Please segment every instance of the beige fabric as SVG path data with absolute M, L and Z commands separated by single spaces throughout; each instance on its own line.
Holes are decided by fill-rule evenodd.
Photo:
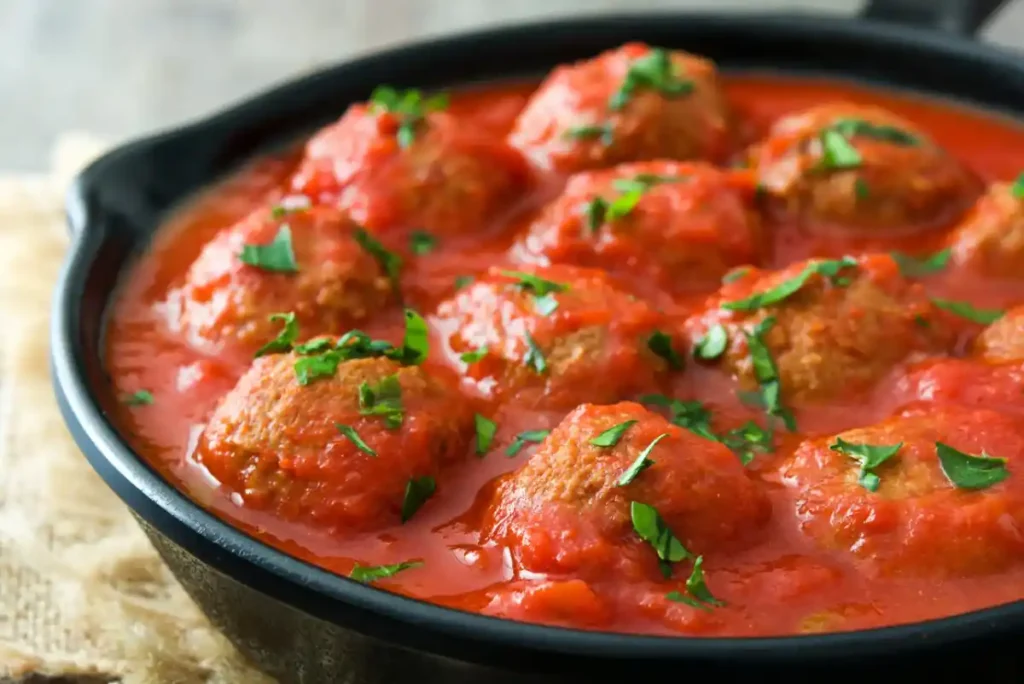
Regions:
M 51 394 L 47 360 L 48 321 L 51 290 L 67 244 L 62 213 L 63 190 L 73 173 L 101 149 L 95 141 L 79 135 L 60 142 L 52 175 L 37 177 L 0 176 L 0 466 L 0 682 L 35 675 L 81 677 L 81 681 L 255 683 L 269 681 L 248 667 L 226 641 L 212 628 L 176 584 L 121 503 L 92 472 L 65 431 Z

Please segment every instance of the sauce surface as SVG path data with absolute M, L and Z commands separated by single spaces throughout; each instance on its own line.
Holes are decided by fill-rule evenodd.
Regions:
M 491 449 L 479 458 L 472 445 L 438 476 L 439 489 L 406 523 L 346 535 L 254 505 L 218 482 L 195 456 L 202 429 L 220 401 L 252 364 L 252 349 L 196 344 L 169 322 L 177 313 L 168 301 L 206 245 L 223 229 L 295 192 L 295 175 L 304 162 L 299 153 L 260 161 L 191 202 L 165 226 L 122 283 L 108 327 L 106 359 L 118 398 L 145 389 L 153 403 L 114 401 L 105 408 L 135 450 L 198 503 L 262 541 L 333 572 L 348 576 L 355 566 L 381 566 L 415 559 L 423 564 L 376 581 L 380 588 L 448 606 L 550 624 L 629 632 L 702 635 L 771 635 L 856 629 L 925 620 L 1024 598 L 1024 555 L 982 573 L 884 572 L 842 547 L 823 545 L 800 523 L 807 510 L 795 504 L 797 492 L 785 482 L 797 472 L 790 459 L 805 442 L 885 421 L 929 392 L 963 395 L 991 387 L 993 400 L 967 398 L 963 403 L 1017 417 L 1024 407 L 998 403 L 1024 391 L 1009 366 L 966 366 L 960 375 L 938 369 L 929 390 L 909 386 L 917 366 L 897 362 L 866 390 L 793 406 L 797 431 L 777 430 L 774 453 L 756 453 L 744 471 L 766 498 L 771 512 L 746 545 L 703 553 L 704 579 L 721 606 L 663 605 L 651 597 L 679 587 L 689 572 L 681 569 L 672 587 L 660 587 L 656 579 L 626 580 L 610 567 L 588 573 L 540 573 L 523 566 L 519 555 L 484 533 L 494 492 L 540 448 L 529 441 L 511 458 L 505 452 L 522 431 L 554 429 L 573 407 L 522 400 L 498 402 L 485 381 L 453 360 L 468 349 L 451 349 L 460 325 L 458 317 L 437 315 L 439 305 L 456 297 L 455 278 L 480 275 L 493 264 L 520 271 L 515 242 L 565 187 L 568 174 L 556 170 L 538 174 L 526 191 L 502 201 L 504 209 L 485 224 L 441 236 L 429 255 L 407 255 L 401 277 L 403 303 L 385 302 L 358 328 L 399 345 L 403 332 L 402 305 L 420 311 L 430 325 L 431 349 L 423 368 L 462 392 L 477 413 L 491 417 L 498 427 Z M 740 139 L 729 158 L 743 160 L 746 144 L 762 140 L 778 119 L 833 101 L 880 107 L 911 122 L 985 184 L 1015 179 L 1024 158 L 1024 130 L 1001 120 L 937 102 L 845 83 L 764 75 L 723 76 L 723 90 L 740 122 Z M 851 237 L 826 231 L 812 232 L 783 217 L 765 213 L 760 230 L 767 244 L 758 250 L 759 268 L 768 273 L 807 258 L 901 251 L 918 256 L 943 249 L 960 216 L 933 230 Z M 660 379 L 664 395 L 705 402 L 723 429 L 751 419 L 763 425 L 764 412 L 739 401 L 737 379 L 716 365 L 688 361 L 685 370 Z M 496 138 L 508 135 L 537 86 L 524 84 L 455 92 L 446 112 L 456 120 Z M 929 297 L 971 302 L 976 308 L 1004 309 L 1024 302 L 1024 281 L 948 267 L 918 280 Z M 716 275 L 711 284 L 677 290 L 654 278 L 627 278 L 625 288 L 665 316 L 661 328 L 682 330 L 719 286 Z M 635 375 L 634 363 L 617 356 L 601 369 L 607 378 L 575 377 L 565 382 L 584 402 L 615 403 L 591 398 L 608 379 Z M 968 356 L 981 327 L 959 321 L 947 351 L 927 355 L 936 359 Z M 1011 454 L 991 454 L 1010 457 L 1010 477 L 1024 477 Z M 378 208 L 370 205 L 356 221 L 372 221 Z M 977 419 L 979 432 L 994 423 Z M 1008 512 L 1002 524 L 1016 524 Z

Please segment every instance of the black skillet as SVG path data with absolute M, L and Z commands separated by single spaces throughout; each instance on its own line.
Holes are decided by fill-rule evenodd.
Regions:
M 550 628 L 467 614 L 386 593 L 322 571 L 273 549 L 225 524 L 189 500 L 132 453 L 106 418 L 96 398 L 105 381 L 101 353 L 104 312 L 121 275 L 175 205 L 254 155 L 328 122 L 381 83 L 430 88 L 543 73 L 555 64 L 584 58 L 629 40 L 685 49 L 712 57 L 725 69 L 772 69 L 853 78 L 955 99 L 1006 112 L 1024 112 L 1024 59 L 965 39 L 999 3 L 930 2 L 926 0 L 872 2 L 865 13 L 875 21 L 777 15 L 667 14 L 576 19 L 490 30 L 400 48 L 341 65 L 265 93 L 217 116 L 118 148 L 90 166 L 78 178 L 68 198 L 68 217 L 75 240 L 56 291 L 52 330 L 52 365 L 57 398 L 71 433 L 95 469 L 124 500 L 187 591 L 210 617 L 257 665 L 288 682 L 597 682 L 627 678 L 729 681 L 736 677 L 873 679 L 1000 675 L 1001 681 L 1024 681 L 1024 659 L 1014 644 L 1024 633 L 1024 602 L 920 624 L 842 634 L 758 639 L 704 639 L 645 637 Z

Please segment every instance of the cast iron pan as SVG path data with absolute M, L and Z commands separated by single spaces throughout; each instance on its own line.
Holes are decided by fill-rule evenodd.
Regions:
M 814 16 L 675 14 L 589 18 L 497 29 L 403 47 L 338 66 L 258 96 L 217 116 L 118 148 L 82 172 L 69 195 L 68 214 L 74 241 L 56 292 L 52 329 L 52 365 L 57 398 L 71 433 L 95 469 L 123 499 L 188 592 L 217 625 L 259 666 L 288 682 L 593 682 L 629 678 L 784 677 L 791 681 L 823 676 L 907 677 L 998 674 L 1006 681 L 1021 681 L 1024 665 L 1014 644 L 1024 632 L 1024 601 L 928 623 L 842 634 L 760 639 L 702 639 L 631 636 L 536 626 L 463 613 L 386 593 L 326 572 L 274 550 L 215 518 L 188 499 L 133 454 L 103 414 L 94 389 L 105 383 L 101 353 L 104 312 L 121 275 L 174 206 L 251 157 L 332 120 L 379 83 L 430 88 L 542 73 L 558 63 L 584 58 L 632 39 L 709 55 L 725 69 L 771 69 L 860 79 L 960 100 L 1003 111 L 1024 112 L 1024 59 L 940 31 L 906 25 L 908 18 L 969 32 L 1000 3 L 903 2 L 872 2 L 866 12 L 874 21 L 841 20 Z

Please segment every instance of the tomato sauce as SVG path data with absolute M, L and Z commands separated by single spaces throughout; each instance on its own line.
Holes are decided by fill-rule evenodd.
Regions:
M 386 590 L 456 608 L 486 612 L 497 601 L 506 617 L 575 627 L 658 634 L 757 636 L 856 629 L 925 620 L 1024 598 L 1024 557 L 999 571 L 973 576 L 882 575 L 866 571 L 848 552 L 824 549 L 799 530 L 791 491 L 781 484 L 778 467 L 804 438 L 823 436 L 886 419 L 906 400 L 920 397 L 907 368 L 896 368 L 868 394 L 795 408 L 799 434 L 782 434 L 774 454 L 758 455 L 747 469 L 771 501 L 771 516 L 753 545 L 732 552 L 707 554 L 704 567 L 708 587 L 726 605 L 699 612 L 687 606 L 646 610 L 658 588 L 650 583 L 619 582 L 613 574 L 586 583 L 569 577 L 547 585 L 514 563 L 506 549 L 481 537 L 485 509 L 501 477 L 521 468 L 538 446 L 528 443 L 512 458 L 504 453 L 519 432 L 554 428 L 568 411 L 532 406 L 488 407 L 488 396 L 460 379 L 447 362 L 461 350 L 448 349 L 446 330 L 432 329 L 430 357 L 424 367 L 466 388 L 474 404 L 493 414 L 498 430 L 492 450 L 483 459 L 471 455 L 447 472 L 436 496 L 403 526 L 342 538 L 243 504 L 241 498 L 222 489 L 193 456 L 197 437 L 219 401 L 251 364 L 251 352 L 196 346 L 169 326 L 168 292 L 179 285 L 203 246 L 221 229 L 291 193 L 290 180 L 300 162 L 298 153 L 259 161 L 190 202 L 168 221 L 122 282 L 108 323 L 106 362 L 118 397 L 143 389 L 152 393 L 153 405 L 138 406 L 112 400 L 105 409 L 135 450 L 200 505 L 264 542 L 325 569 L 347 576 L 355 567 L 420 559 L 422 566 L 375 583 Z M 826 102 L 844 101 L 884 108 L 911 121 L 987 183 L 1014 179 L 1024 158 L 1024 130 L 1010 122 L 951 104 L 840 82 L 753 74 L 723 76 L 725 93 L 738 114 L 746 141 L 758 141 L 778 118 Z M 406 303 L 427 317 L 453 293 L 456 276 L 480 274 L 488 265 L 507 263 L 509 248 L 520 233 L 561 190 L 566 176 L 549 174 L 478 232 L 444 241 L 427 258 L 407 259 L 401 282 Z M 788 225 L 768 225 L 771 243 L 764 269 L 780 268 L 808 256 L 877 250 L 929 254 L 940 247 L 947 230 L 912 236 L 814 239 Z M 448 114 L 497 136 L 506 136 L 536 85 L 505 84 L 453 93 Z M 672 381 L 671 395 L 699 399 L 712 409 L 716 425 L 735 425 L 762 414 L 736 400 L 736 381 L 713 369 L 693 363 Z M 977 307 L 1006 307 L 1024 302 L 1024 280 L 998 280 L 956 273 L 931 275 L 922 282 L 931 296 L 970 301 Z M 683 320 L 711 291 L 672 293 L 653 283 L 634 282 L 631 291 L 655 305 L 666 317 Z M 1008 397 L 1020 372 L 1001 374 L 999 390 L 987 393 L 968 388 L 994 380 L 968 366 L 944 375 L 945 395 Z M 360 327 L 373 336 L 398 342 L 402 335 L 401 309 L 394 305 Z M 965 352 L 978 327 L 964 326 L 959 352 Z M 640 608 L 632 611 L 608 609 L 626 603 Z M 628 368 L 611 366 L 608 374 L 629 372 Z M 1024 477 L 1013 462 L 1010 477 Z M 612 599 L 598 604 L 593 592 Z

